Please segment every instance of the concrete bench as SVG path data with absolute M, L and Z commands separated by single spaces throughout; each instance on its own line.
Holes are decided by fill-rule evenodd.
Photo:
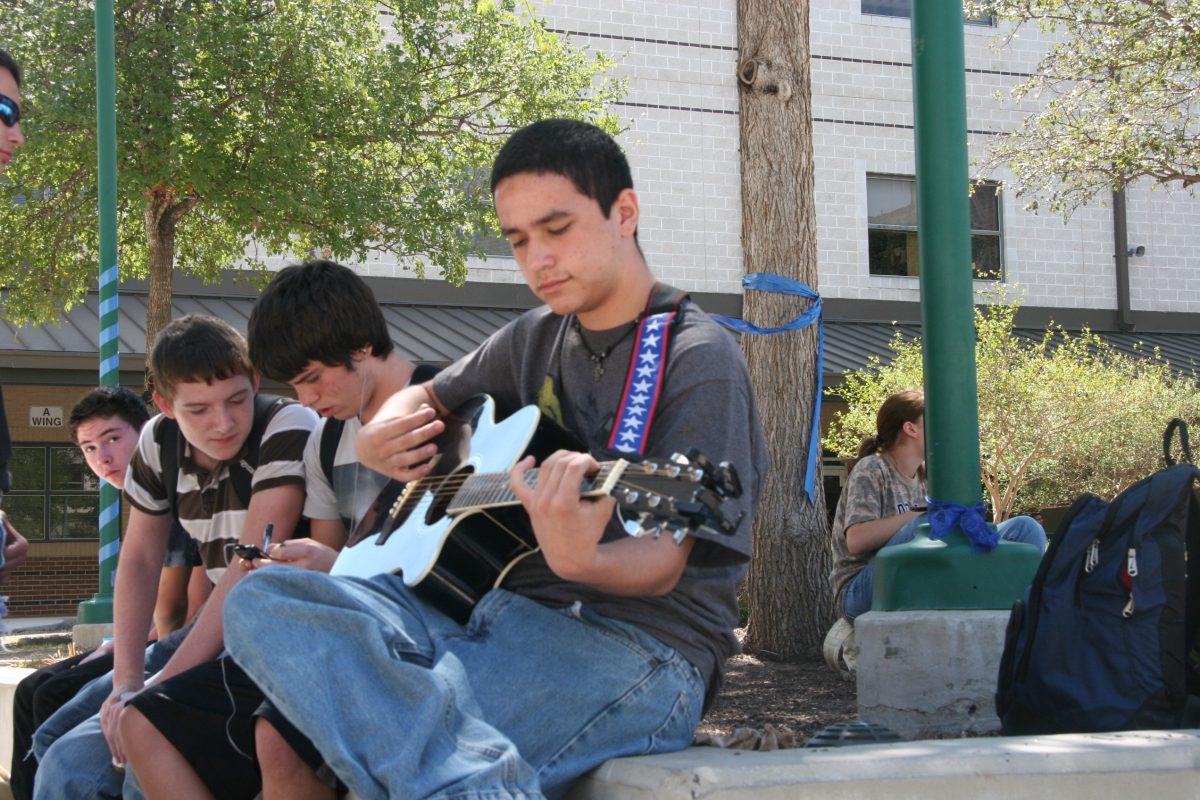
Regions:
M 839 800 L 1023 800 L 1128 800 L 1132 798 L 1194 798 L 1200 796 L 1200 730 L 1053 736 L 932 740 L 826 749 L 755 752 L 694 748 L 671 754 L 610 761 L 579 782 L 567 800 Z
M 787 750 L 762 753 L 697 747 L 666 755 L 612 760 L 582 779 L 568 796 L 568 800 L 839 800 L 962 800 L 1043 800 L 1128 800 L 1132 798 L 1191 798 L 1200 796 L 1200 730 L 1056 736 L 930 740 L 818 750 Z M 0 667 L 0 764 L 11 764 L 11 718 L 13 693 L 18 682 L 33 670 Z M 0 785 L 0 798 L 8 788 Z

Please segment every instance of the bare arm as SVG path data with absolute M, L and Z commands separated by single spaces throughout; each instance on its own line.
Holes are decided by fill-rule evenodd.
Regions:
M 145 637 L 150 625 L 172 519 L 169 514 L 153 515 L 134 507 L 131 511 L 114 590 L 114 647 L 113 688 L 101 707 L 101 727 L 114 758 L 119 763 L 125 762 L 116 728 L 120 712 L 131 693 L 141 689 L 144 684 L 144 659 Z
M 429 444 L 429 440 L 441 433 L 445 427 L 439 418 L 448 413 L 435 396 L 430 383 L 407 387 L 394 395 L 386 401 L 372 420 L 363 426 L 356 440 L 356 450 L 361 463 L 368 468 L 397 480 L 409 482 L 428 473 L 432 465 L 425 462 L 436 453 L 436 446 Z
M 907 511 L 899 514 L 854 524 L 846 528 L 846 542 L 848 552 L 852 555 L 862 555 L 871 553 L 883 547 L 894 534 L 910 521 L 920 516 L 921 512 Z
M 583 583 L 611 594 L 626 596 L 655 596 L 669 593 L 683 574 L 694 541 L 690 536 L 678 547 L 670 536 L 657 539 L 623 539 L 605 543 L 599 542 L 616 505 L 613 499 L 590 500 L 579 497 L 583 477 L 598 470 L 598 463 L 589 454 L 560 451 L 547 458 L 539 470 L 536 488 L 525 485 L 524 473 L 533 466 L 533 457 L 522 460 L 513 471 L 510 485 L 528 512 L 539 545 L 550 569 L 562 579 Z

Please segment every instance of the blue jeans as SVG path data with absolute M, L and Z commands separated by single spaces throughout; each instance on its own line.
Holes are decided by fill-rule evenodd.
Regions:
M 33 751 L 39 763 L 34 790 L 34 800 L 82 800 L 125 796 L 126 800 L 140 797 L 140 792 L 128 782 L 125 773 L 112 767 L 112 756 L 99 724 L 99 712 L 102 704 L 112 691 L 112 672 L 90 682 L 68 703 L 63 706 L 37 729 L 33 737 Z M 162 669 L 183 640 L 184 631 L 178 637 L 174 634 L 146 648 L 146 674 L 150 675 Z
M 232 590 L 225 604 L 224 629 L 227 649 L 293 724 L 309 737 L 338 776 L 364 800 L 435 798 L 446 800 L 558 797 L 576 777 L 610 758 L 681 749 L 689 744 L 700 717 L 705 687 L 696 669 L 676 651 L 631 625 L 609 620 L 578 604 L 556 610 L 500 589 L 487 594 L 463 627 L 418 599 L 398 577 L 385 575 L 366 580 L 272 567 L 252 573 Z
M 844 617 L 851 621 L 871 609 L 873 600 L 873 580 L 875 563 L 873 557 L 862 570 L 853 577 L 847 585 L 844 595 Z M 1017 516 L 1001 522 L 997 527 L 1001 540 L 1030 544 L 1038 547 L 1040 551 L 1045 551 L 1047 540 L 1045 532 L 1037 521 L 1027 516 Z M 894 534 L 884 546 L 884 548 L 909 542 L 915 537 L 917 527 L 926 521 L 925 514 L 911 521 Z

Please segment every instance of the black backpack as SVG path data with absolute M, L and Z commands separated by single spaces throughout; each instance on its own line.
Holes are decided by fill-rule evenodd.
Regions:
M 1200 651 L 1196 650 L 1200 621 L 1200 506 L 1193 485 L 1200 471 L 1190 463 L 1175 464 L 1169 450 L 1173 433 L 1178 430 L 1185 458 L 1190 459 L 1185 424 L 1174 419 L 1163 438 L 1168 467 L 1130 486 L 1109 503 L 1091 493 L 1079 497 L 1064 517 L 1024 598 L 1013 605 L 998 677 L 996 707 L 1004 735 L 1175 728 L 1194 723 L 1200 689 Z

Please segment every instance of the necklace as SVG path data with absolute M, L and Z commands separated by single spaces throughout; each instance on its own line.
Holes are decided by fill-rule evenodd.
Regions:
M 598 383 L 604 374 L 605 361 L 617 346 L 622 342 L 636 329 L 638 320 L 632 321 L 622 335 L 610 345 L 598 353 L 589 344 L 586 339 L 581 325 L 577 318 L 573 318 L 573 326 L 580 340 L 588 354 L 589 359 L 593 364 L 593 380 Z

